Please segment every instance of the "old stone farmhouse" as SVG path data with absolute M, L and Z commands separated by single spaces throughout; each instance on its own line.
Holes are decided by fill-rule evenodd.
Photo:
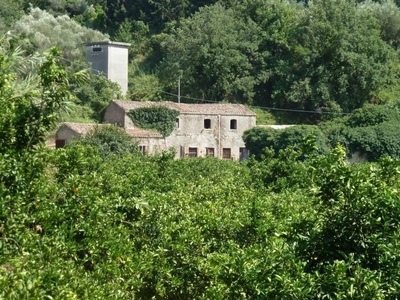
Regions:
M 220 158 L 240 160 L 248 157 L 249 153 L 245 147 L 242 137 L 244 131 L 250 129 L 256 125 L 256 114 L 241 104 L 216 103 L 212 104 L 192 104 L 169 102 L 153 102 L 123 101 L 113 100 L 106 109 L 104 119 L 105 123 L 116 124 L 124 128 L 127 133 L 138 142 L 142 151 L 151 154 L 172 148 L 176 149 L 176 158 L 187 157 L 198 157 L 211 156 Z M 138 128 L 127 114 L 130 110 L 151 106 L 164 106 L 179 112 L 179 116 L 176 118 L 175 127 L 170 135 L 165 137 L 156 132 Z M 56 145 L 60 147 L 69 142 L 72 137 L 78 135 L 84 135 L 96 124 L 63 123 L 57 132 L 56 137 Z
M 104 122 L 119 125 L 133 138 L 138 141 L 141 150 L 145 153 L 151 154 L 172 148 L 176 149 L 176 158 L 187 157 L 197 157 L 212 156 L 227 159 L 240 159 L 247 158 L 249 154 L 245 147 L 242 137 L 244 131 L 256 126 L 256 114 L 241 104 L 190 104 L 170 102 L 153 102 L 123 101 L 113 100 L 107 107 L 105 111 Z M 127 92 L 128 74 L 128 49 L 131 44 L 107 41 L 85 43 L 86 47 L 86 60 L 92 67 L 94 73 L 101 73 L 111 80 L 119 84 L 123 93 Z M 131 110 L 151 106 L 164 106 L 179 112 L 173 131 L 167 137 L 155 131 L 145 130 L 135 125 L 127 114 Z M 56 134 L 56 147 L 62 147 L 74 137 L 85 135 L 96 126 L 102 126 L 94 124 L 62 123 Z

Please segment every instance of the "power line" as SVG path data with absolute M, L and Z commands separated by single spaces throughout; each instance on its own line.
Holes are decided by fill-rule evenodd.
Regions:
M 343 115 L 350 115 L 351 113 L 336 112 L 322 111 L 299 110 L 295 109 L 290 109 L 278 108 L 261 106 L 257 106 L 249 105 L 249 107 L 257 108 L 267 110 L 283 111 L 292 112 L 306 113 L 321 114 Z M 219 103 L 221 101 L 210 100 L 185 96 L 179 96 L 182 98 L 199 101 L 215 103 Z M 172 96 L 178 96 L 178 95 L 171 93 L 163 91 L 159 91 L 161 92 Z
M 338 112 L 322 111 L 314 111 L 306 110 L 290 109 L 278 108 L 262 106 L 258 106 L 248 105 L 250 107 L 266 110 L 282 111 L 300 113 L 320 114 L 339 115 L 350 115 L 351 113 Z M 176 97 L 178 98 L 178 103 L 180 103 L 180 99 L 184 98 L 185 99 L 205 102 L 212 103 L 220 103 L 220 101 L 204 99 L 202 98 L 198 98 L 180 95 L 180 88 L 178 94 L 176 94 L 160 90 L 161 93 Z M 107 74 L 103 71 L 91 68 L 91 70 L 96 71 L 102 74 L 107 77 Z M 73 63 L 71 61 L 63 57 L 59 57 L 62 59 L 71 63 Z M 135 85 L 138 85 L 144 87 L 146 86 L 139 84 L 135 83 Z

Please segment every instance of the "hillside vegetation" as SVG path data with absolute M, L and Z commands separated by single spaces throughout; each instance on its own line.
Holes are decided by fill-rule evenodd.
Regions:
M 400 297 L 399 239 L 400 235 L 399 160 L 383 157 L 376 162 L 359 165 L 347 163 L 345 150 L 339 146 L 331 150 L 318 151 L 318 135 L 308 135 L 301 141 L 294 139 L 295 147 L 286 145 L 284 150 L 266 148 L 255 158 L 242 162 L 209 158 L 190 158 L 174 160 L 174 153 L 165 152 L 154 156 L 143 156 L 137 149 L 137 145 L 119 128 L 104 126 L 61 149 L 46 148 L 43 144 L 46 133 L 57 120 L 57 113 L 71 98 L 68 88 L 70 76 L 60 64 L 59 51 L 54 48 L 40 56 L 24 60 L 8 41 L 3 39 L 0 50 L 0 132 L 4 138 L 0 142 L 0 299 L 289 299 L 396 299 Z M 362 114 L 355 114 L 344 122 L 348 126 L 375 126 L 375 121 L 384 122 L 385 113 L 377 114 L 374 123 L 366 124 Z M 30 70 L 29 76 L 24 75 L 25 66 Z M 78 83 L 80 73 L 73 76 Z M 278 144 L 284 140 L 277 137 Z
M 21 46 L 28 55 L 56 45 L 63 51 L 62 63 L 73 73 L 86 67 L 82 42 L 108 39 L 130 43 L 129 88 L 127 99 L 138 100 L 176 100 L 178 78 L 181 78 L 182 101 L 195 102 L 200 100 L 236 102 L 270 108 L 321 112 L 316 114 L 294 112 L 276 116 L 280 122 L 314 123 L 339 114 L 351 112 L 367 103 L 397 103 L 399 91 L 399 63 L 398 48 L 400 44 L 400 10 L 396 3 L 389 0 L 378 2 L 368 1 L 318 0 L 302 2 L 266 0 L 248 0 L 242 1 L 220 0 L 193 1 L 189 0 L 151 1 L 52 0 L 46 1 L 4 0 L 0 12 L 1 20 L 0 31 L 16 37 L 15 44 Z M 83 86 L 72 85 L 71 90 L 76 97 L 69 116 L 64 115 L 64 119 L 83 118 L 100 120 L 102 110 L 111 97 L 120 97 L 117 86 L 96 83 L 100 79 L 92 78 Z M 78 106 L 89 108 L 90 113 Z
M 400 163 L 398 95 L 398 59 L 400 11 L 394 2 L 357 2 L 338 0 L 319 0 L 300 3 L 266 0 L 222 1 L 130 1 L 52 0 L 46 1 L 5 0 L 0 7 L 0 30 L 5 34 L 0 40 L 0 237 L 0 299 L 210 299 L 400 299 L 400 217 Z M 135 143 L 118 128 L 103 126 L 62 149 L 51 149 L 44 146 L 45 137 L 61 118 L 100 120 L 104 106 L 114 97 L 120 97 L 118 87 L 104 78 L 82 72 L 85 66 L 81 43 L 89 38 L 132 42 L 128 99 L 164 100 L 175 91 L 176 79 L 181 76 L 183 95 L 198 99 L 238 102 L 249 105 L 309 111 L 290 115 L 274 114 L 275 119 L 317 124 L 276 131 L 263 128 L 252 129 L 243 136 L 255 156 L 244 162 L 206 158 L 173 159 L 174 154 L 169 152 L 143 157 Z M 349 164 L 345 155 L 358 150 L 372 162 Z M 272 122 L 270 114 L 262 117 Z

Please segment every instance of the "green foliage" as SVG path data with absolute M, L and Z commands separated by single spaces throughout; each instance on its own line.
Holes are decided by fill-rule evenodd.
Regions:
M 24 14 L 23 8 L 22 1 L 14 0 L 3 0 L 0 9 L 0 35 L 1 35 L 8 31 L 8 30 L 13 24 L 16 21 Z
M 140 156 L 125 150 L 121 156 L 110 155 L 104 158 L 99 155 L 98 147 L 79 142 L 62 149 L 42 149 L 19 160 L 0 159 L 0 252 L 0 296 L 6 299 L 35 298 L 100 299 L 242 299 L 255 298 L 278 299 L 335 299 L 338 295 L 344 299 L 381 299 L 398 297 L 398 291 L 399 211 L 398 178 L 400 162 L 387 158 L 374 165 L 359 166 L 346 164 L 343 149 L 338 148 L 327 156 L 314 155 L 315 141 L 308 138 L 299 151 L 288 149 L 281 151 L 278 159 L 266 151 L 262 161 L 250 160 L 243 163 L 212 158 L 174 159 L 170 152 L 154 156 Z M 25 168 L 27 177 L 20 177 L 18 181 L 6 180 L 11 166 L 15 169 Z M 299 160 L 306 153 L 310 153 L 309 160 Z M 36 180 L 26 180 L 33 172 Z M 114 136 L 107 128 L 108 140 Z
M 378 19 L 381 29 L 380 33 L 383 40 L 397 50 L 400 45 L 400 9 L 393 0 L 386 0 L 381 2 L 363 1 L 360 6 L 364 9 L 369 11 Z
M 99 126 L 93 134 L 62 149 L 48 149 L 40 147 L 45 135 L 69 96 L 67 74 L 59 65 L 57 50 L 52 50 L 38 59 L 24 56 L 12 40 L 2 40 L 0 51 L 0 261 L 0 299 L 345 299 L 400 299 L 399 241 L 400 161 L 385 156 L 374 163 L 347 164 L 344 149 L 339 147 L 322 157 L 316 149 L 325 149 L 324 138 L 316 127 L 293 127 L 280 131 L 256 127 L 245 134 L 257 157 L 240 163 L 212 158 L 174 159 L 172 152 L 149 156 L 138 155 L 135 143 L 115 127 Z M 158 32 L 169 22 L 166 32 L 153 37 L 149 43 L 155 48 L 173 36 L 181 37 L 181 43 L 171 44 L 179 50 L 186 36 L 200 44 L 194 43 L 193 60 L 204 54 L 204 63 L 194 64 L 199 72 L 185 83 L 195 91 L 200 87 L 213 97 L 278 105 L 338 111 L 358 107 L 374 95 L 375 89 L 396 81 L 386 75 L 396 69 L 397 59 L 391 58 L 393 69 L 386 71 L 390 50 L 376 38 L 379 34 L 392 48 L 396 48 L 396 10 L 389 16 L 390 4 L 383 3 L 389 26 L 384 27 L 383 17 L 376 18 L 376 11 L 348 2 L 327 0 L 310 3 L 306 6 L 266 0 L 254 1 L 222 1 L 226 8 L 218 5 L 205 8 L 188 20 L 175 19 L 189 16 L 201 6 L 216 1 L 100 1 L 94 10 L 86 9 L 80 20 L 120 34 L 138 34 L 135 28 L 120 26 L 126 18 L 143 21 L 145 27 Z M 348 148 L 366 152 L 374 160 L 382 154 L 399 155 L 399 119 L 397 109 L 392 107 L 368 106 L 345 118 L 331 120 L 319 126 L 332 147 L 342 141 Z M 33 1 L 34 5 L 52 9 L 54 14 L 63 13 L 82 1 Z M 87 85 L 80 90 L 86 106 L 100 100 L 88 99 L 104 92 L 99 85 L 109 86 L 99 78 L 92 92 Z M 155 74 L 142 73 L 138 82 L 148 85 L 159 82 Z M 143 43 L 134 50 L 143 55 L 136 61 L 143 62 L 155 53 L 145 53 L 145 33 Z M 203 39 L 196 24 L 216 38 Z M 134 87 L 133 92 L 151 98 L 153 94 Z M 190 59 L 183 57 L 185 62 L 183 70 L 191 70 Z M 253 78 L 243 86 L 238 78 Z M 167 115 L 174 124 L 176 116 L 168 111 Z M 207 91 L 203 82 L 212 83 Z M 149 119 L 159 121 L 152 112 Z M 186 28 L 196 29 L 192 35 Z
M 256 117 L 257 125 L 271 125 L 276 124 L 276 121 L 274 116 L 268 111 L 257 107 L 249 106 L 249 107 L 252 111 L 256 113 Z
M 324 122 L 321 122 L 318 126 L 324 135 L 326 139 L 327 146 L 332 149 L 339 145 L 344 146 L 347 150 L 349 141 L 348 140 L 348 127 L 346 123 L 348 118 L 349 117 L 343 117 L 341 118 L 336 118 L 332 120 Z
M 391 122 L 396 123 L 400 122 L 400 111 L 396 108 L 386 105 L 365 105 L 363 108 L 355 110 L 349 117 L 346 122 L 346 125 L 353 128 L 356 127 L 365 127 L 377 125 L 384 122 Z
M 315 204 L 319 218 L 314 222 L 294 227 L 293 232 L 298 243 L 297 252 L 306 265 L 305 270 L 314 274 L 321 275 L 321 288 L 330 288 L 324 291 L 330 297 L 335 298 L 337 294 L 343 293 L 349 281 L 355 283 L 351 291 L 351 296 L 360 299 L 376 298 L 381 299 L 398 297 L 398 289 L 386 290 L 382 278 L 391 279 L 395 276 L 392 272 L 394 254 L 398 248 L 398 231 L 400 224 L 397 217 L 399 208 L 399 195 L 393 188 L 393 181 L 382 175 L 390 170 L 398 170 L 399 162 L 386 158 L 375 165 L 361 167 L 345 163 L 344 149 L 337 148 L 329 156 L 319 159 L 315 171 L 315 186 L 314 190 L 316 194 Z M 334 275 L 340 265 L 342 274 L 348 274 L 341 280 Z M 366 285 L 363 278 L 369 278 L 370 284 Z M 398 177 L 393 172 L 389 171 L 391 175 Z
M 400 144 L 399 140 L 400 136 L 400 124 L 397 122 L 384 122 L 374 126 L 353 128 L 349 132 L 348 136 L 351 152 L 356 152 L 358 151 L 367 155 L 368 160 L 376 160 L 384 155 L 388 155 L 392 157 L 400 158 Z
M 32 8 L 29 14 L 22 17 L 15 25 L 12 30 L 13 34 L 17 35 L 20 39 L 19 43 L 23 49 L 31 53 L 36 52 L 41 52 L 45 49 L 55 46 L 61 49 L 66 60 L 66 64 L 70 64 L 75 60 L 84 60 L 84 53 L 85 49 L 82 43 L 90 41 L 100 41 L 107 40 L 108 36 L 94 30 L 82 26 L 75 21 L 71 19 L 66 15 L 55 17 L 47 12 L 38 8 Z
M 120 86 L 116 83 L 109 80 L 102 75 L 90 73 L 88 75 L 88 79 L 83 82 L 75 81 L 71 83 L 71 92 L 76 96 L 77 100 L 76 102 L 80 105 L 91 109 L 90 119 L 91 118 L 98 121 L 102 121 L 104 114 L 104 110 L 111 100 L 116 99 L 121 99 L 123 98 L 121 93 Z
M 325 135 L 331 148 L 334 148 L 338 143 L 346 147 L 349 156 L 355 154 L 365 159 L 374 161 L 384 155 L 388 155 L 392 157 L 400 157 L 400 147 L 398 134 L 399 130 L 400 114 L 398 108 L 387 105 L 367 105 L 362 108 L 356 110 L 349 116 L 344 118 L 322 123 L 319 126 Z
M 2 138 L 0 142 L 0 153 L 5 153 L 11 150 L 16 151 L 28 150 L 43 142 L 47 131 L 51 129 L 57 119 L 57 111 L 63 107 L 65 102 L 70 99 L 70 95 L 68 91 L 68 76 L 63 67 L 58 65 L 60 53 L 59 49 L 53 48 L 40 57 L 31 57 L 25 61 L 22 57 L 23 53 L 20 48 L 11 49 L 9 42 L 12 40 L 2 39 L 0 42 L 0 97 L 1 101 L 0 106 L 0 131 Z
M 287 17 L 286 27 L 277 32 L 284 36 L 278 36 L 280 43 L 278 51 L 270 49 L 267 43 L 264 52 L 269 53 L 275 53 L 267 60 L 271 66 L 271 75 L 266 82 L 259 86 L 261 98 L 255 103 L 262 103 L 266 101 L 280 107 L 302 109 L 328 111 L 351 111 L 356 108 L 360 107 L 378 93 L 379 87 L 385 84 L 387 80 L 396 76 L 391 67 L 392 62 L 397 61 L 394 51 L 381 39 L 379 24 L 369 11 L 359 8 L 354 2 L 322 0 L 309 2 L 309 5 L 290 14 L 288 9 L 280 11 L 277 18 Z M 277 38 L 277 34 L 269 33 L 269 27 L 263 28 L 267 35 Z M 272 18 L 271 23 L 277 20 Z
M 125 131 L 120 128 L 116 126 L 110 125 L 99 125 L 94 128 L 94 130 L 83 137 L 81 137 L 72 143 L 67 145 L 67 147 L 76 147 L 76 145 L 83 146 L 88 146 L 92 147 L 97 150 L 101 157 L 105 158 L 112 154 L 119 155 L 123 155 L 127 153 L 133 154 L 138 153 L 138 146 L 136 142 Z
M 138 60 L 137 62 L 130 64 L 128 72 L 129 74 L 129 82 L 127 99 L 138 101 L 160 101 L 162 96 L 160 91 L 162 90 L 161 85 L 157 76 L 153 74 L 148 74 L 141 69 L 141 64 Z
M 127 114 L 132 120 L 134 124 L 140 128 L 154 130 L 158 132 L 164 136 L 164 137 L 169 136 L 175 127 L 176 122 L 176 118 L 179 116 L 179 112 L 175 110 L 162 106 L 155 105 L 151 107 L 147 107 L 139 108 L 129 111 Z
M 254 67 L 258 62 L 257 48 L 261 40 L 256 24 L 250 20 L 243 19 L 231 9 L 226 9 L 221 4 L 202 8 L 190 18 L 182 21 L 179 27 L 173 30 L 162 44 L 165 54 L 162 66 L 161 78 L 165 85 L 175 87 L 178 76 L 181 75 L 182 94 L 198 97 L 203 97 L 207 99 L 237 101 L 251 103 L 254 87 L 258 82 L 260 74 Z M 176 74 L 175 78 L 170 74 Z
M 280 150 L 292 147 L 299 149 L 305 139 L 311 135 L 314 135 L 317 147 L 316 152 L 321 154 L 326 153 L 328 149 L 326 145 L 325 138 L 323 134 L 318 127 L 310 125 L 301 125 L 280 129 L 276 129 L 261 127 L 255 127 L 245 132 L 243 138 L 247 149 L 259 159 L 261 158 L 265 148 L 269 148 L 273 150 L 273 156 L 277 156 Z

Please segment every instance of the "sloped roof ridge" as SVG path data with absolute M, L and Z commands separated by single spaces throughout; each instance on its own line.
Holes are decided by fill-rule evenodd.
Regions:
M 224 115 L 240 115 L 255 116 L 255 113 L 246 107 L 242 104 L 226 103 L 199 104 L 193 103 L 178 103 L 170 101 L 148 101 L 144 102 L 138 101 L 113 100 L 114 103 L 125 111 L 142 107 L 146 107 L 153 106 L 157 105 L 164 106 L 177 110 L 182 113 L 195 114 L 199 113 L 204 114 L 211 115 L 215 115 L 219 114 Z

